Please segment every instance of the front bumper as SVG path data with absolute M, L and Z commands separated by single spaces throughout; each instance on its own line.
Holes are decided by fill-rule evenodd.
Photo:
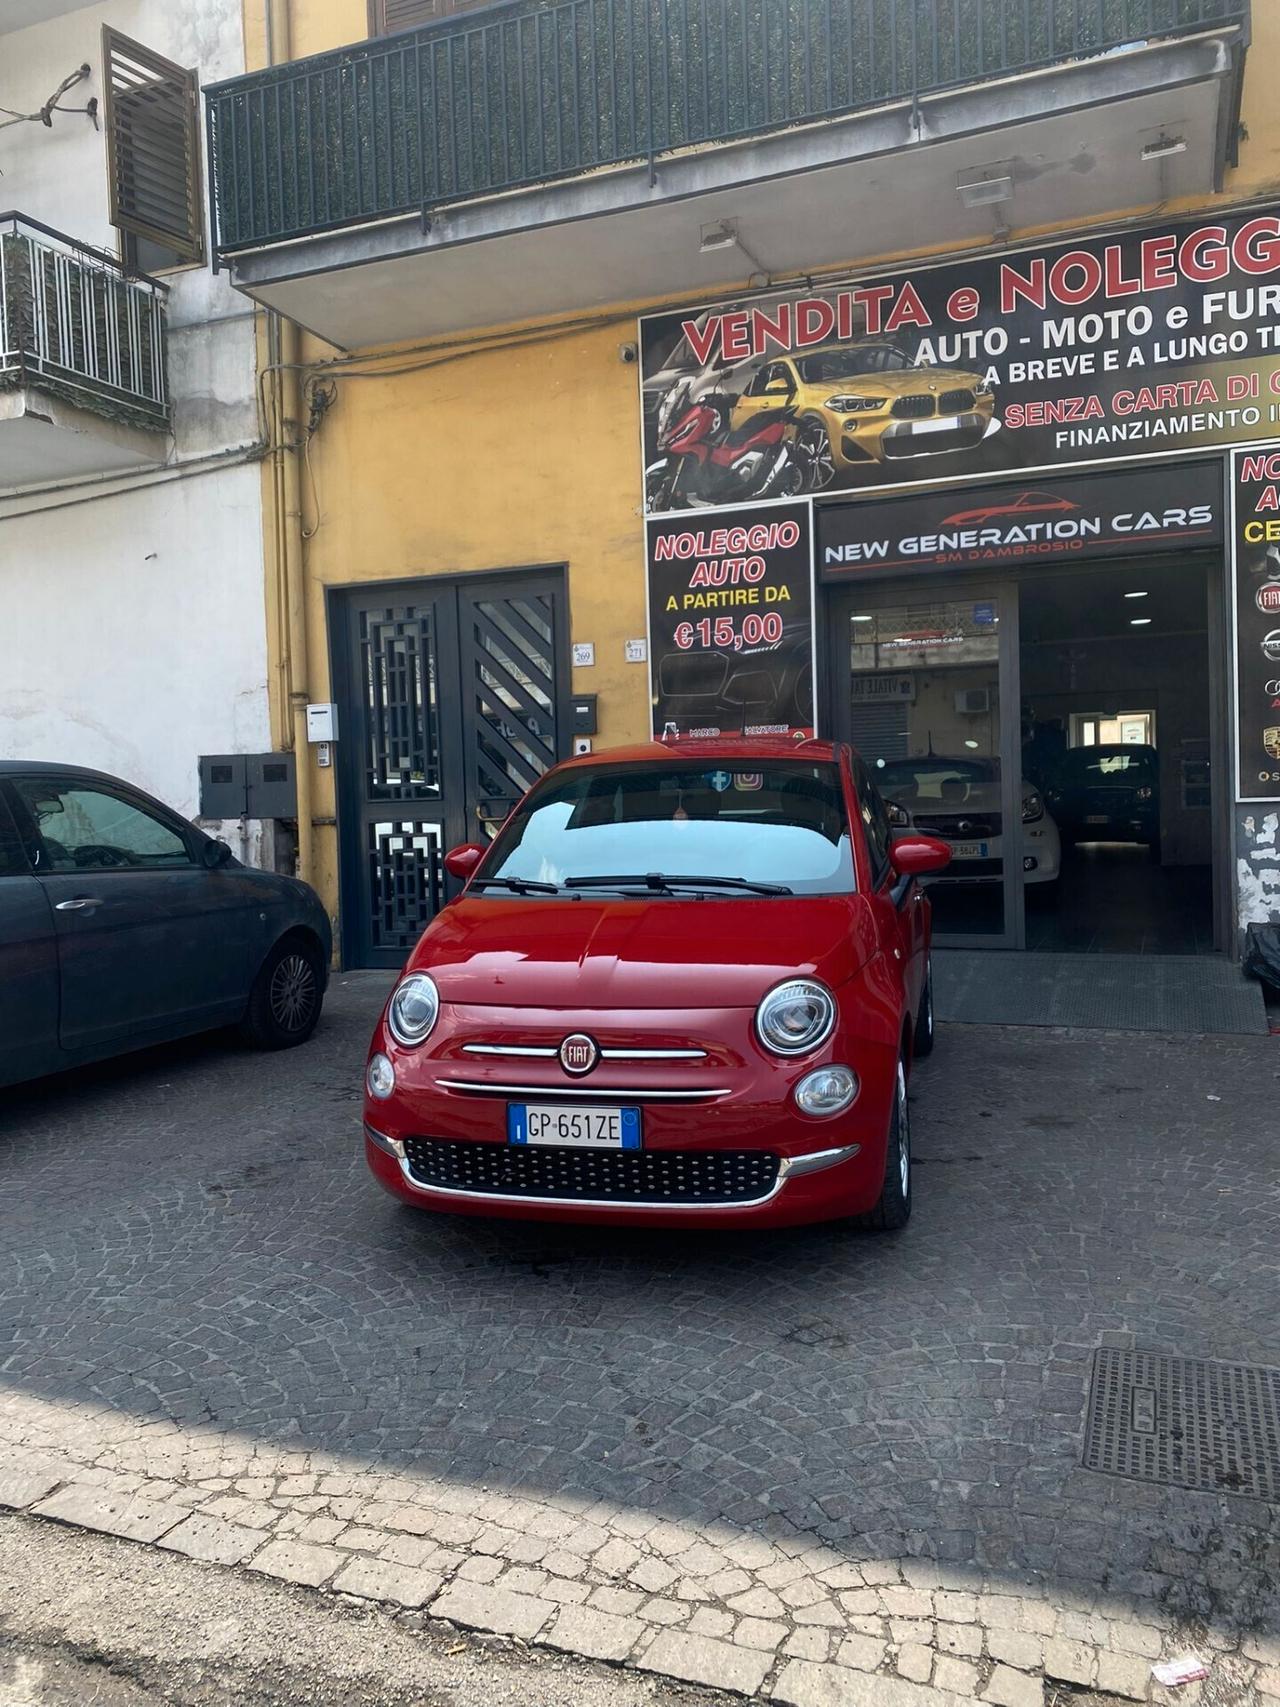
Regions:
M 700 1227 L 793 1225 L 862 1212 L 878 1198 L 883 1158 L 868 1202 L 864 1182 L 866 1165 L 859 1166 L 862 1147 L 853 1141 L 795 1156 L 774 1157 L 770 1152 L 666 1151 L 657 1149 L 622 1155 L 545 1148 L 539 1152 L 500 1143 L 463 1142 L 447 1148 L 473 1152 L 466 1162 L 450 1171 L 463 1176 L 464 1184 L 441 1184 L 424 1177 L 427 1142 L 395 1139 L 365 1119 L 366 1159 L 375 1177 L 392 1194 L 418 1207 L 457 1214 L 570 1222 Z M 705 1178 L 720 1160 L 719 1176 L 741 1169 L 745 1194 L 733 1198 L 693 1196 L 687 1175 L 701 1162 Z M 600 1164 L 617 1160 L 634 1164 L 629 1196 L 590 1196 L 594 1181 L 611 1171 Z M 670 1181 L 683 1170 L 688 1197 L 677 1201 Z M 754 1159 L 750 1170 L 740 1168 L 747 1155 Z M 566 1182 L 572 1182 L 573 1195 L 563 1195 Z

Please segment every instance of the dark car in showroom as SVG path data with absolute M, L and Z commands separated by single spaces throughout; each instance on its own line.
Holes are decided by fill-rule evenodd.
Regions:
M 933 1042 L 929 899 L 916 879 L 948 864 L 948 844 L 923 835 L 893 839 L 885 806 L 862 761 L 845 745 L 761 738 L 664 742 L 567 761 L 543 775 L 487 848 L 474 843 L 449 851 L 445 865 L 468 886 L 434 918 L 412 953 L 376 1027 L 366 1068 L 365 1134 L 368 1165 L 386 1189 L 417 1208 L 467 1214 L 687 1227 L 775 1227 L 844 1217 L 883 1231 L 905 1225 L 913 1196 L 907 1079 Z
M 1134 743 L 1091 745 L 1067 749 L 1057 760 L 1044 795 L 1065 845 L 1086 842 L 1124 842 L 1146 844 L 1155 862 L 1161 858 L 1161 831 L 1158 752 L 1153 745 Z
M 249 1042 L 262 1049 L 288 1048 L 309 1038 L 320 1016 L 331 949 L 331 925 L 317 896 L 304 882 L 243 866 L 226 846 L 126 782 L 91 770 L 51 763 L 0 761 L 0 1087 L 223 1025 L 238 1025 Z

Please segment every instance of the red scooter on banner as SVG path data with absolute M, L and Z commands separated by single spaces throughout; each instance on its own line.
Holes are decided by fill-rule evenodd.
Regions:
M 737 428 L 731 427 L 734 398 L 720 392 L 709 392 L 665 409 L 658 436 L 659 457 L 646 469 L 646 507 L 651 513 L 696 506 L 711 506 L 799 495 L 807 486 L 808 451 L 795 440 L 795 411 L 789 406 L 757 412 Z

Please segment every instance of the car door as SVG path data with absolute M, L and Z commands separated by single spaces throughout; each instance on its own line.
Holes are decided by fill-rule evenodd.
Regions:
M 35 875 L 52 911 L 57 942 L 60 990 L 59 1038 L 64 1051 L 123 1047 L 136 1038 L 174 1036 L 225 1020 L 246 997 L 249 979 L 248 902 L 226 870 L 211 870 L 204 860 L 205 838 L 155 802 L 108 778 L 62 772 L 19 776 L 11 783 L 15 809 L 34 855 Z
M 873 866 L 875 903 L 882 943 L 888 953 L 901 964 L 908 1002 L 913 1016 L 917 1013 L 926 973 L 927 946 L 923 889 L 915 878 L 895 878 L 890 859 L 892 831 L 884 802 L 862 760 L 855 760 L 853 770 L 856 795 Z
M 0 1086 L 51 1071 L 58 1056 L 58 967 L 53 918 L 47 898 L 34 875 L 14 823 L 4 791 L 0 785 Z
M 744 426 L 761 414 L 788 407 L 795 395 L 795 385 L 786 362 L 775 361 L 764 365 L 736 401 L 733 413 L 733 424 L 735 428 Z

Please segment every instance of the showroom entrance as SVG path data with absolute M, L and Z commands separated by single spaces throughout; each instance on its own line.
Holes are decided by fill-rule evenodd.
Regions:
M 1162 531 L 1157 550 L 1100 556 L 1045 550 L 996 573 L 896 563 L 894 553 L 925 557 L 937 539 L 921 505 L 968 506 L 971 494 L 917 499 L 901 536 L 894 504 L 861 507 L 858 535 L 890 541 L 884 568 L 849 575 L 842 559 L 828 575 L 830 726 L 837 737 L 852 741 L 868 761 L 898 829 L 941 835 L 953 845 L 952 865 L 931 887 L 936 936 L 942 945 L 1106 954 L 1201 955 L 1229 948 L 1227 834 L 1222 551 L 1201 548 L 1202 529 L 1187 526 L 1181 541 Z M 1080 480 L 1070 502 L 1049 490 L 1028 495 L 1086 514 Z M 820 530 L 820 564 L 842 535 L 836 519 Z

